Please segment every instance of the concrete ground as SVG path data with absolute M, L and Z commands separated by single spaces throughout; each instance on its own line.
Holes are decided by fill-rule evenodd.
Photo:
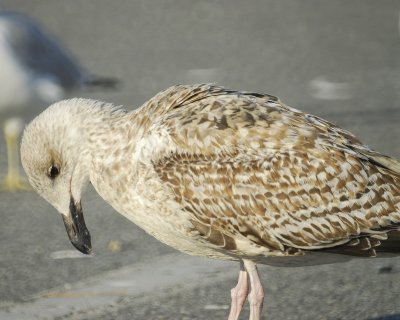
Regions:
M 83 92 L 74 94 L 113 102 L 134 109 L 160 90 L 176 83 L 214 82 L 231 88 L 270 93 L 278 96 L 289 105 L 320 116 L 351 131 L 372 147 L 386 154 L 400 158 L 400 46 L 399 23 L 400 2 L 387 0 L 321 1 L 317 0 L 201 1 L 167 0 L 144 1 L 68 0 L 2 0 L 0 9 L 23 12 L 40 22 L 66 46 L 86 68 L 96 74 L 118 77 L 122 83 L 118 91 Z M 225 319 L 228 312 L 230 290 L 235 284 L 238 268 L 237 264 L 190 257 L 166 247 L 114 212 L 93 190 L 89 190 L 83 202 L 86 221 L 91 234 L 95 256 L 88 258 L 81 256 L 70 245 L 60 217 L 52 207 L 33 192 L 0 193 L 0 319 Z M 289 269 L 260 266 L 266 294 L 263 319 L 341 319 L 386 320 L 400 319 L 400 258 L 387 259 L 360 259 L 341 264 Z M 4 142 L 0 140 L 0 175 L 5 174 L 6 163 Z M 40 112 L 41 108 L 31 108 L 24 114 L 27 121 Z M 241 318 L 247 319 L 247 308 Z

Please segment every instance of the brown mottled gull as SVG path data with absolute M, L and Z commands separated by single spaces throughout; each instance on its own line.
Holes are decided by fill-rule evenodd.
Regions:
M 241 269 L 237 286 L 232 291 L 232 303 L 229 319 L 237 319 L 247 296 L 250 303 L 250 319 L 259 319 L 264 295 L 255 263 L 279 265 L 303 265 L 341 261 L 351 256 L 383 256 L 400 252 L 400 162 L 370 149 L 364 145 L 352 134 L 324 120 L 289 107 L 273 96 L 253 93 L 233 91 L 210 85 L 178 85 L 161 92 L 135 111 L 129 112 L 106 103 L 85 99 L 64 100 L 51 106 L 29 124 L 25 130 L 21 148 L 23 166 L 33 187 L 61 213 L 69 236 L 74 246 L 84 253 L 91 252 L 90 236 L 85 224 L 80 203 L 82 191 L 90 181 L 99 194 L 119 212 L 162 242 L 189 254 L 241 261 Z M 248 276 L 252 290 L 248 295 Z

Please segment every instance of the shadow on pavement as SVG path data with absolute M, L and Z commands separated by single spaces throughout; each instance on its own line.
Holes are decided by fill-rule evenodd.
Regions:
M 394 314 L 396 315 L 391 315 L 383 316 L 375 318 L 371 318 L 367 320 L 400 320 L 400 314 Z

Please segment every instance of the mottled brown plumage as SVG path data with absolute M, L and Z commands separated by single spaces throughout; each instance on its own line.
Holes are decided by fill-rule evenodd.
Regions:
M 80 205 L 81 194 L 89 180 L 101 196 L 119 212 L 164 243 L 189 254 L 242 261 L 238 284 L 232 291 L 232 305 L 229 320 L 236 320 L 246 297 L 250 300 L 250 319 L 259 319 L 263 300 L 263 289 L 255 266 L 256 262 L 282 266 L 309 265 L 342 261 L 351 256 L 383 256 L 400 253 L 400 162 L 371 150 L 350 133 L 324 120 L 289 107 L 273 96 L 228 90 L 210 85 L 178 85 L 161 92 L 134 112 L 127 112 L 108 104 L 85 99 L 76 99 L 59 102 L 42 113 L 26 128 L 21 148 L 22 162 L 33 187 L 62 213 L 70 239 L 76 248 L 86 253 L 90 252 L 90 236 L 85 225 Z M 253 290 L 248 296 L 248 276 Z
M 172 145 L 153 161 L 156 172 L 174 193 L 175 199 L 189 214 L 194 227 L 204 239 L 238 257 L 246 255 L 245 249 L 235 244 L 235 239 L 246 237 L 249 246 L 262 247 L 273 255 L 303 254 L 307 250 L 333 248 L 332 252 L 368 256 L 374 255 L 390 230 L 396 230 L 400 221 L 400 166 L 398 162 L 371 150 L 350 133 L 324 120 L 288 107 L 273 96 L 230 91 L 210 86 L 190 87 L 180 86 L 168 90 L 155 99 L 159 103 L 155 106 L 150 102 L 145 108 L 159 117 L 150 129 L 152 133 L 168 131 Z

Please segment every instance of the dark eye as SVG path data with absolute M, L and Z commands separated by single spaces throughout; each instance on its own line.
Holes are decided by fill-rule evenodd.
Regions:
M 53 179 L 57 177 L 59 174 L 59 168 L 56 166 L 54 165 L 50 167 L 48 173 L 49 178 Z

